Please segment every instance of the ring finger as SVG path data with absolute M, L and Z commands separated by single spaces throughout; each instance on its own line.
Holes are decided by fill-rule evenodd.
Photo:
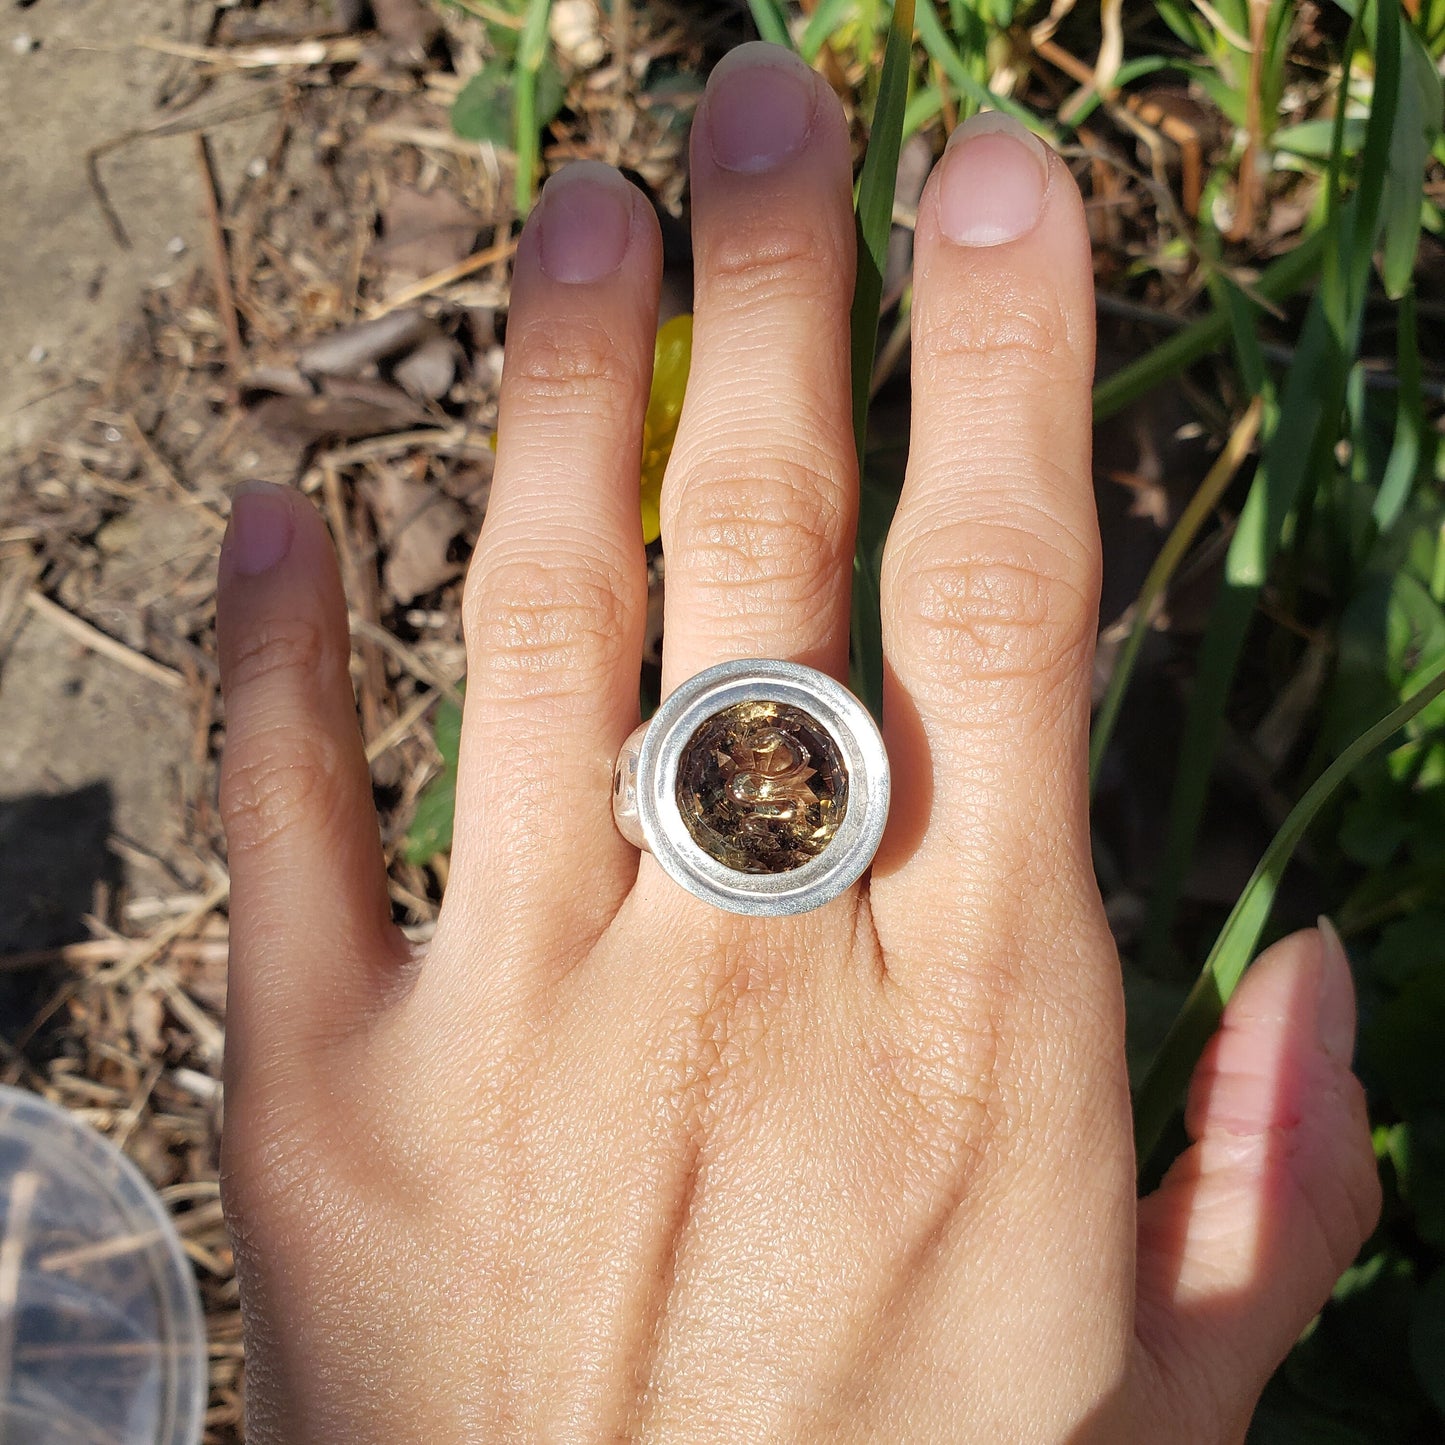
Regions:
M 694 356 L 687 401 L 662 498 L 663 537 L 668 566 L 664 655 L 664 692 L 716 662 L 747 656 L 799 660 L 842 677 L 846 669 L 851 552 L 856 508 L 856 463 L 851 428 L 848 318 L 854 279 L 851 162 L 842 108 L 823 81 L 781 47 L 752 43 L 730 53 L 714 72 L 694 127 L 692 143 L 693 218 L 697 282 Z

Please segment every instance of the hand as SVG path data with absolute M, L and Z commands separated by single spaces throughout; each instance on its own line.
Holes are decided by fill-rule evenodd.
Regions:
M 700 904 L 621 840 L 610 817 L 610 763 L 635 722 L 646 591 L 638 512 L 639 443 L 655 326 L 661 247 L 651 210 L 613 171 L 580 163 L 552 180 L 518 250 L 494 488 L 464 597 L 469 676 L 451 880 L 433 944 L 416 958 L 393 927 L 349 677 L 345 609 L 330 543 L 304 498 L 272 488 L 238 496 L 220 573 L 220 622 L 228 733 L 223 794 L 233 882 L 224 1187 L 247 1326 L 248 1440 L 263 1442 L 690 1441 L 1223 1441 L 1240 1439 L 1259 1390 L 1374 1224 L 1379 1201 L 1361 1091 L 1348 1067 L 1355 1019 L 1348 969 L 1335 940 L 1312 931 L 1284 941 L 1247 977 L 1196 1077 L 1188 1119 L 1194 1142 L 1155 1195 L 1136 1204 L 1118 965 L 1091 869 L 1085 773 L 1099 558 L 1090 476 L 1091 266 L 1080 196 L 1061 161 L 996 117 L 964 127 L 924 193 L 917 222 L 912 452 L 882 579 L 893 814 L 871 878 L 815 913 L 751 921 Z M 697 272 L 695 367 L 662 504 L 667 576 L 664 689 L 731 657 L 788 657 L 845 677 L 856 475 L 849 411 L 850 157 L 843 116 L 827 85 L 781 51 L 748 45 L 721 63 L 696 119 L 692 166 Z

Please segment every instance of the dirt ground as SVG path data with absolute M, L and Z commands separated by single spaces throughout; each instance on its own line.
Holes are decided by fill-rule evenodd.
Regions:
M 12 123 L 0 148 L 0 193 L 5 199 L 7 244 L 0 248 L 0 456 L 16 456 L 54 436 L 113 372 L 141 322 L 143 293 L 173 286 L 192 271 L 206 232 L 201 180 L 193 133 L 165 135 L 166 105 L 193 83 L 179 58 L 135 42 L 142 37 L 186 41 L 211 9 L 185 0 L 37 0 L 0 11 L 0 86 Z M 108 829 L 132 846 L 117 867 L 142 893 L 163 886 L 187 829 L 180 798 L 195 788 L 191 723 L 166 679 L 125 666 L 66 631 L 59 613 L 37 611 L 32 599 L 21 617 L 12 614 L 0 682 L 0 797 L 81 793 L 99 783 Z M 240 76 L 220 76 L 201 104 L 225 120 L 214 129 L 213 153 L 221 176 L 238 173 L 254 159 L 268 129 L 265 114 L 246 102 L 252 87 Z M 171 556 L 214 546 L 215 529 L 174 508 L 153 508 L 111 528 L 111 559 Z M 0 875 L 13 885 L 22 866 L 33 879 L 64 878 L 71 833 L 63 826 L 45 829 L 38 849 L 32 827 L 0 842 Z M 0 927 L 6 950 L 62 942 L 63 914 L 36 881 Z M 12 467 L 0 467 L 0 528 L 18 508 Z M 18 593 L 20 576 L 11 557 L 0 595 Z M 73 825 L 90 826 L 84 808 Z
M 199 174 L 191 135 L 148 134 L 161 119 L 156 104 L 189 83 L 178 57 L 135 44 L 138 38 L 189 40 L 212 7 L 181 0 L 33 0 L 28 5 L 9 0 L 0 12 L 0 86 L 10 123 L 0 150 L 0 193 L 4 198 L 6 244 L 0 248 L 0 451 L 24 446 L 47 434 L 75 408 L 77 387 L 105 378 L 118 358 L 120 339 L 135 325 L 143 287 L 164 287 L 188 271 L 204 234 Z M 264 118 L 239 116 L 215 131 L 226 160 L 250 155 L 265 133 Z M 244 110 L 245 81 L 223 76 L 206 103 L 219 114 Z M 88 171 L 91 152 L 109 146 L 94 164 L 120 232 L 108 217 Z

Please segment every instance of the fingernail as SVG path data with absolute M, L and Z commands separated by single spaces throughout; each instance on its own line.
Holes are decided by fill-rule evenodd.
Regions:
M 955 243 L 975 247 L 990 247 L 1013 241 L 1032 230 L 1040 216 L 1048 183 L 1048 154 L 1042 142 L 1011 117 L 998 111 L 979 113 L 956 128 L 949 141 L 941 167 L 938 204 L 941 229 Z
M 1347 953 L 1338 932 L 1327 917 L 1321 915 L 1317 924 L 1322 943 L 1323 962 L 1317 1008 L 1319 1042 L 1328 1055 L 1348 1065 L 1354 1054 L 1356 1017 L 1352 977 Z
M 705 122 L 713 156 L 718 167 L 735 172 L 756 173 L 772 168 L 800 150 L 807 140 L 818 104 L 814 78 L 806 63 L 780 46 L 754 41 L 734 49 L 715 67 L 708 85 Z
M 232 495 L 230 523 L 224 544 L 235 571 L 246 576 L 256 576 L 276 566 L 288 553 L 293 536 L 294 524 L 291 506 L 284 490 L 269 483 L 250 481 L 239 484 Z
M 583 161 L 571 164 L 548 180 L 543 192 L 540 210 L 540 261 L 543 271 L 553 280 L 568 284 L 593 283 L 610 275 L 621 266 L 630 244 L 632 224 L 632 194 L 630 186 L 614 168 L 600 163 Z

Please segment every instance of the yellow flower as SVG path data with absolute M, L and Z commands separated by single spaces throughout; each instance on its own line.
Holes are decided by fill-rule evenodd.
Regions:
M 644 423 L 641 472 L 641 515 L 645 543 L 652 543 L 660 534 L 659 503 L 663 478 L 672 450 L 682 409 L 691 362 L 693 323 L 691 314 L 681 314 L 665 323 L 657 334 L 651 391 Z

